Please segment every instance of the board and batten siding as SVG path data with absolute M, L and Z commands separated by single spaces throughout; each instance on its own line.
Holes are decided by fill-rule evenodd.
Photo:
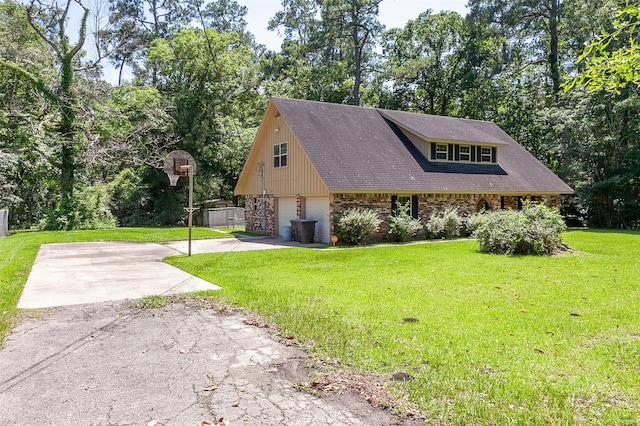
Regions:
M 298 194 L 313 195 L 329 195 L 328 190 L 301 146 L 294 135 L 281 116 L 277 116 L 271 122 L 264 133 L 258 136 L 262 139 L 255 142 L 260 145 L 258 155 L 248 159 L 256 164 L 254 165 L 248 164 L 244 167 L 252 167 L 252 172 L 249 180 L 241 189 L 241 194 L 262 194 L 262 183 L 258 164 L 263 161 L 265 165 L 265 188 L 267 193 L 277 196 L 294 196 Z M 288 153 L 287 166 L 275 168 L 273 157 L 273 145 L 287 142 Z
M 423 138 L 419 136 L 412 132 L 403 129 L 403 132 L 410 141 L 426 158 L 430 159 L 430 152 L 429 143 Z

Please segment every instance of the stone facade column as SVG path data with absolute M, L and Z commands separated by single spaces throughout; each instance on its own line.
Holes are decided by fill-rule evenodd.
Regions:
M 257 195 L 249 195 L 245 196 L 245 229 L 250 232 L 261 233 L 263 232 L 262 225 L 262 206 L 263 198 L 261 194 Z M 271 194 L 267 194 L 265 197 L 266 211 L 266 231 L 265 235 L 275 235 L 276 224 L 275 197 Z

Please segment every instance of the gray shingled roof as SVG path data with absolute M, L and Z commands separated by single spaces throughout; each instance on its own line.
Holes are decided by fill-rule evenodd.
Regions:
M 573 193 L 572 189 L 496 125 L 490 122 L 403 112 L 282 98 L 272 98 L 273 102 L 313 163 L 321 178 L 331 192 L 357 191 L 406 192 L 426 193 L 441 192 L 548 194 Z M 403 128 L 429 139 L 474 142 L 498 145 L 498 165 L 466 164 L 431 162 L 415 148 L 402 132 Z

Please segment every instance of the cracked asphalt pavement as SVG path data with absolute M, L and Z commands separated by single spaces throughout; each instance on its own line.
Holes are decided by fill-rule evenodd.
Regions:
M 191 425 L 214 424 L 243 425 L 381 425 L 402 424 L 402 420 L 383 410 L 375 408 L 356 396 L 347 394 L 320 397 L 297 390 L 295 384 L 307 377 L 307 354 L 298 348 L 278 342 L 268 330 L 245 324 L 244 314 L 223 312 L 187 303 L 173 303 L 161 308 L 135 309 L 121 302 L 104 302 L 92 304 L 66 306 L 36 311 L 15 327 L 0 355 L 0 425 Z

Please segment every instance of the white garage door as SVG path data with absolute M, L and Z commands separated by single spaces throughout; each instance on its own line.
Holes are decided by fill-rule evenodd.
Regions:
M 315 225 L 315 233 L 314 238 L 315 242 L 330 243 L 330 231 L 329 200 L 326 196 L 321 198 L 307 198 L 305 206 L 306 219 L 310 219 L 319 221 Z
M 284 226 L 291 226 L 290 219 L 297 219 L 297 203 L 296 198 L 277 198 L 278 212 L 278 227 L 276 231 L 278 235 L 281 235 L 281 228 Z

